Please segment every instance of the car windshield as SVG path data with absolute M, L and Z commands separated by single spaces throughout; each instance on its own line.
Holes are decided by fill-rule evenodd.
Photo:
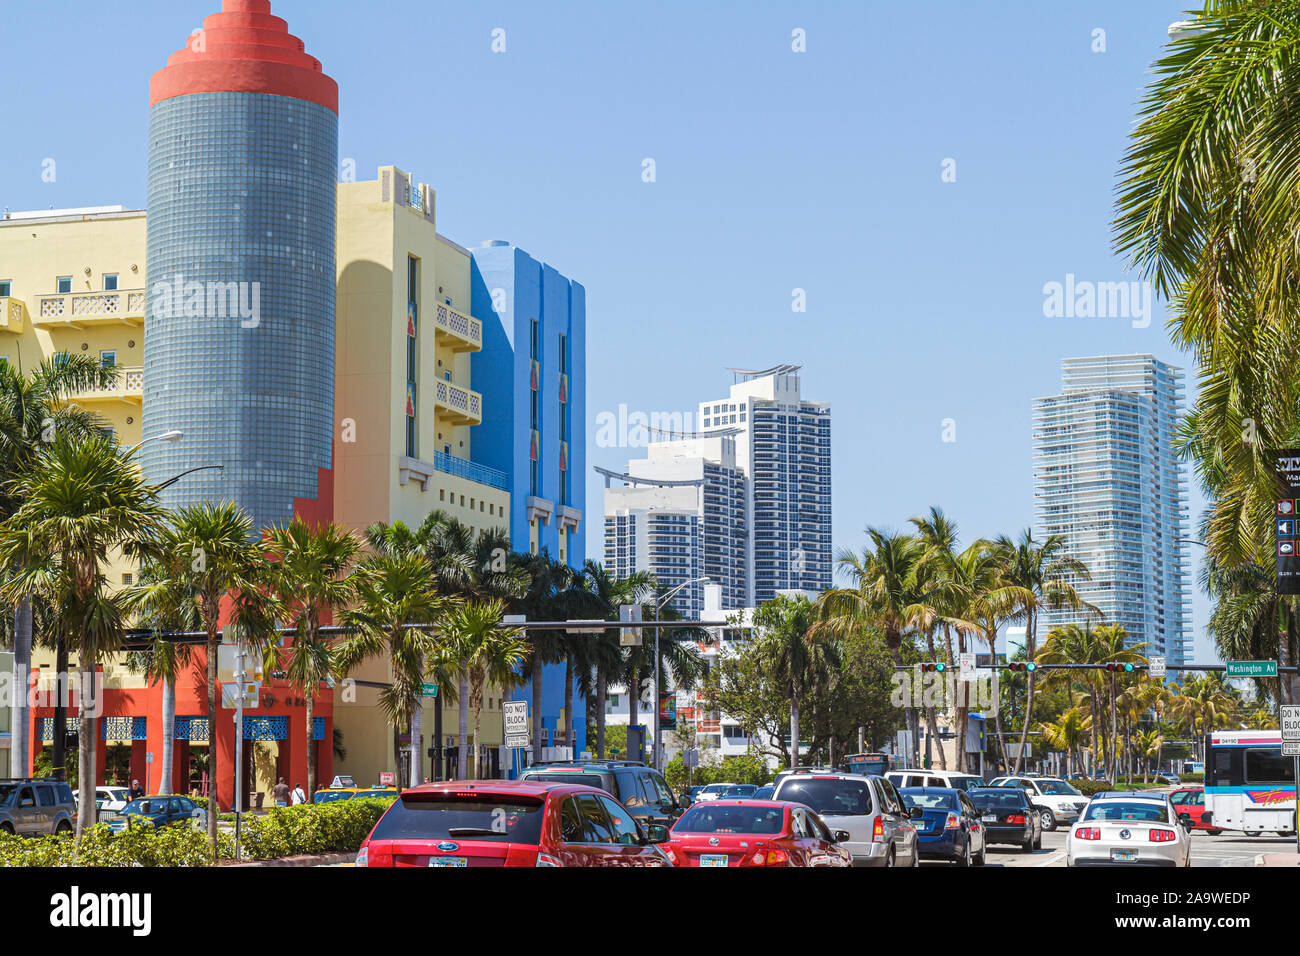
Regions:
M 355 794 L 355 798 L 397 797 L 394 790 L 379 789 L 381 790 L 361 791 Z
M 12 798 L 17 788 L 17 784 L 0 784 L 0 806 L 6 805 Z
M 672 828 L 674 833 L 710 833 L 775 834 L 782 832 L 784 818 L 784 807 L 719 806 L 707 803 L 692 807 L 682 815 Z
M 600 775 L 596 774 L 587 774 L 572 772 L 560 771 L 556 772 L 529 773 L 525 775 L 524 780 L 577 785 L 590 787 L 607 792 L 611 792 Z
M 540 841 L 544 802 L 519 796 L 478 793 L 464 795 L 411 793 L 397 799 L 375 826 L 370 840 L 433 839 L 452 839 L 466 841 L 492 841 L 537 845 Z
M 713 784 L 704 787 L 702 792 L 712 794 L 721 794 L 726 792 L 733 785 L 727 784 Z
M 744 797 L 751 796 L 758 788 L 753 785 L 737 785 L 726 788 L 723 792 L 723 796 L 728 797 Z
M 987 785 L 984 779 L 978 776 L 954 776 L 950 778 L 950 786 L 955 789 L 968 790 L 978 787 L 983 787 Z
M 1087 807 L 1083 819 L 1091 821 L 1103 821 L 1124 822 L 1128 821 L 1169 823 L 1168 809 L 1164 804 L 1155 802 L 1121 801 L 1095 801 Z
M 154 798 L 141 798 L 131 801 L 121 811 L 123 815 L 132 814 L 148 814 L 160 812 L 165 808 L 166 799 Z
M 313 798 L 313 803 L 324 803 L 333 802 L 350 799 L 353 795 L 351 791 L 318 791 Z
M 947 810 L 955 808 L 954 799 L 950 794 L 931 792 L 913 789 L 904 789 L 899 792 L 906 806 L 911 807 L 919 807 L 923 809 L 940 809 Z
M 968 795 L 977 808 L 985 810 L 1023 809 L 1025 805 L 1025 798 L 1021 791 L 1009 788 L 997 788 L 995 789 L 977 789 L 968 791 Z
M 1079 791 L 1069 784 L 1064 781 L 1056 780 L 1036 780 L 1035 782 L 1042 793 L 1049 795 L 1082 795 Z
M 821 814 L 834 816 L 851 815 L 864 815 L 872 812 L 867 782 L 859 780 L 826 778 L 816 779 L 799 777 L 786 779 L 780 787 L 780 799 L 803 803 Z

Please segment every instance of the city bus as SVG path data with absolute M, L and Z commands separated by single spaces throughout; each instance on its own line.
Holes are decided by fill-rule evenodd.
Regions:
M 1281 754 L 1281 734 L 1279 730 L 1256 731 L 1217 731 L 1205 735 L 1205 821 L 1217 828 L 1241 831 L 1251 837 L 1266 831 L 1286 835 L 1295 833 L 1296 817 L 1294 758 Z
M 846 765 L 848 772 L 857 774 L 878 775 L 884 775 L 890 768 L 890 755 L 886 753 L 861 753 L 847 756 Z

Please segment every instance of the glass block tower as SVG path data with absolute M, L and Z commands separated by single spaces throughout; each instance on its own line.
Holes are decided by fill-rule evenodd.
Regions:
M 146 475 L 158 483 L 196 466 L 224 464 L 224 471 L 201 471 L 165 490 L 164 503 L 172 507 L 203 501 L 234 500 L 248 511 L 258 528 L 292 519 L 295 513 L 327 518 L 332 506 L 328 475 L 332 459 L 334 387 L 336 189 L 338 126 L 338 87 L 264 0 L 224 0 L 223 6 L 151 80 L 147 237 L 148 309 L 145 321 L 143 439 L 183 429 L 183 443 L 149 442 L 140 451 Z
M 1171 448 L 1182 399 L 1182 371 L 1145 354 L 1064 359 L 1062 394 L 1035 400 L 1035 475 L 1038 525 L 1044 535 L 1063 535 L 1070 553 L 1088 567 L 1092 580 L 1074 582 L 1082 597 L 1101 609 L 1107 622 L 1124 626 L 1132 643 L 1146 643 L 1145 654 L 1165 654 L 1169 666 L 1182 665 L 1190 651 L 1190 617 L 1185 530 L 1187 507 L 1183 471 Z M 1043 616 L 1040 641 L 1051 627 L 1082 620 L 1077 613 L 1055 612 Z

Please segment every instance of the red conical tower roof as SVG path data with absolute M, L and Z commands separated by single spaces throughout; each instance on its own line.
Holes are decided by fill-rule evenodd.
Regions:
M 286 20 L 270 15 L 270 0 L 223 0 L 222 12 L 206 17 L 202 32 L 191 37 L 185 48 L 171 55 L 166 66 L 151 77 L 151 105 L 173 97 L 202 92 L 249 92 L 279 95 L 310 101 L 338 113 L 338 84 L 323 72 L 320 62 L 305 52 L 303 41 L 289 33 Z

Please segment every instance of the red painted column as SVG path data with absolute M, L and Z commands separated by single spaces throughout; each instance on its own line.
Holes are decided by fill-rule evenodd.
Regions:
M 220 707 L 218 702 L 218 709 L 212 721 L 210 747 L 217 756 L 217 778 L 215 783 L 219 806 L 223 810 L 229 810 L 234 807 L 235 742 L 234 711 Z

